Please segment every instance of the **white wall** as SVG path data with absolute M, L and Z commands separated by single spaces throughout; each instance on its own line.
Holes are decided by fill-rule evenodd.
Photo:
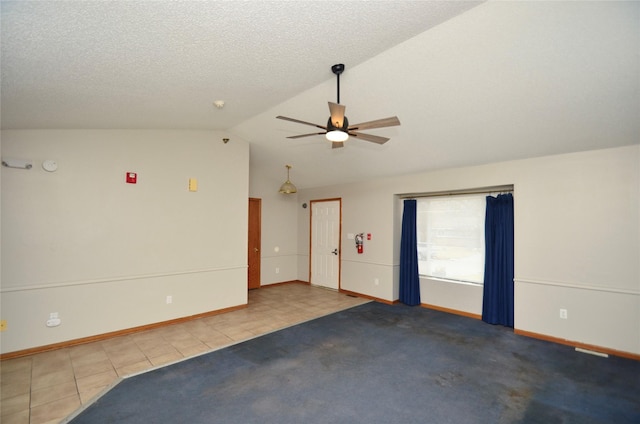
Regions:
M 298 279 L 308 282 L 309 210 L 301 208 L 302 203 L 329 198 L 342 197 L 342 288 L 389 301 L 398 299 L 399 240 L 402 205 L 396 194 L 448 190 L 510 184 L 515 185 L 515 217 L 516 329 L 552 336 L 640 355 L 640 145 L 431 172 L 359 183 L 302 190 L 290 197 L 276 193 L 281 181 L 270 181 L 252 167 L 249 190 L 248 144 L 235 139 L 225 146 L 214 133 L 193 131 L 2 131 L 2 156 L 34 159 L 35 168 L 29 171 L 2 168 L 2 255 L 1 316 L 8 321 L 8 330 L 2 333 L 2 353 L 133 327 L 246 303 L 246 265 L 247 197 L 262 198 L 262 285 Z M 421 281 L 422 302 L 473 313 L 480 312 L 481 296 L 476 287 Z M 347 233 L 372 233 L 362 255 L 358 255 Z M 58 160 L 58 172 L 45 173 L 39 165 L 46 158 Z M 58 328 L 45 327 L 49 312 L 58 312 L 63 322 Z M 139 172 L 139 182 L 135 187 L 124 183 L 125 171 Z M 200 191 L 191 194 L 186 190 L 188 178 L 198 178 Z M 558 309 L 568 309 L 568 320 L 559 319 Z M 166 306 L 165 295 L 173 295 L 174 303 Z M 232 188 L 223 184 L 235 180 Z
M 282 180 L 274 180 L 267 178 L 261 173 L 252 167 L 250 178 L 250 197 L 261 198 L 261 215 L 262 219 L 261 232 L 261 286 L 273 284 L 297 280 L 298 276 L 297 215 L 296 207 L 298 207 L 297 194 L 284 195 L 278 192 L 280 185 L 286 180 L 286 170 L 283 165 Z M 305 277 L 302 281 L 308 281 Z
M 393 241 L 394 229 L 393 215 L 395 207 L 393 193 L 384 187 L 384 181 L 376 180 L 377 182 L 345 185 L 303 190 L 298 193 L 300 203 L 332 198 L 342 198 L 341 269 L 340 288 L 386 300 L 397 299 L 397 289 L 393 284 L 395 272 L 394 265 L 394 245 Z M 299 218 L 298 245 L 302 256 L 307 258 L 305 263 L 307 268 L 299 271 L 300 275 L 308 272 L 309 240 L 309 209 L 299 209 L 298 214 Z M 349 233 L 354 234 L 360 233 L 371 234 L 371 240 L 364 240 L 364 254 L 357 254 L 354 239 L 348 239 Z M 385 217 L 391 218 L 385 221 Z
M 398 274 L 400 225 L 402 206 L 396 194 L 452 190 L 511 184 L 515 186 L 515 327 L 521 330 L 637 354 L 640 348 L 640 146 L 635 146 L 584 152 L 424 173 L 360 183 L 301 190 L 298 194 L 298 204 L 316 199 L 339 197 L 343 199 L 342 270 L 341 288 L 389 301 L 398 299 Z M 477 314 L 481 314 L 482 294 L 478 286 L 449 284 L 421 279 L 421 302 Z M 308 211 L 298 209 L 298 246 L 303 256 L 308 253 Z M 356 254 L 352 240 L 346 240 L 349 232 L 372 233 L 372 241 L 365 241 L 363 255 Z M 559 308 L 567 309 L 569 318 L 565 321 L 559 318 Z M 308 271 L 299 269 L 299 276 Z
M 44 130 L 40 131 L 2 131 L 2 157 L 26 158 L 35 161 L 32 170 L 2 168 L 2 247 L 1 314 L 8 324 L 8 330 L 2 333 L 2 353 L 10 352 L 247 304 L 246 251 L 249 147 L 246 142 L 236 139 L 227 144 L 221 142 L 222 135 L 206 131 Z M 43 170 L 40 163 L 46 159 L 56 160 L 60 168 L 52 174 Z M 45 324 L 51 312 L 57 312 L 62 320 L 60 327 L 47 328 Z M 126 171 L 138 172 L 138 184 L 125 183 Z M 198 192 L 188 192 L 188 178 L 197 178 Z M 168 295 L 173 296 L 173 304 L 165 304 Z

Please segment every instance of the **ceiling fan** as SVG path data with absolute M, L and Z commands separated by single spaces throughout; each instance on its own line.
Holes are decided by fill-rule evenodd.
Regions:
M 312 126 L 324 130 L 323 132 L 317 132 L 286 137 L 291 139 L 295 139 L 304 137 L 324 134 L 328 140 L 332 142 L 332 148 L 340 148 L 344 147 L 344 143 L 350 136 L 379 144 L 383 144 L 389 140 L 389 138 L 368 134 L 361 133 L 360 130 L 365 130 L 377 128 L 396 126 L 400 125 L 400 121 L 396 116 L 350 125 L 345 114 L 345 106 L 340 104 L 340 75 L 345 69 L 345 64 L 336 64 L 331 67 L 332 72 L 337 76 L 337 103 L 328 102 L 330 112 L 330 116 L 326 125 L 324 126 L 296 119 L 283 116 L 278 116 L 275 118 L 289 121 Z

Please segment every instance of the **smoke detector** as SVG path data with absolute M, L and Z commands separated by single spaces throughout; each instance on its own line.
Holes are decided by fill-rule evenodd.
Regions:
M 222 100 L 217 100 L 213 102 L 213 103 L 216 108 L 221 109 L 224 107 L 225 102 Z

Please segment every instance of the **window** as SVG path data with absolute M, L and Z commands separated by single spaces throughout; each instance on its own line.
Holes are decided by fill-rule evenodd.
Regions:
M 484 271 L 484 228 L 486 201 L 484 193 L 483 194 L 457 195 L 442 197 L 429 197 L 417 199 L 417 230 L 419 273 L 426 276 L 443 279 L 482 284 Z

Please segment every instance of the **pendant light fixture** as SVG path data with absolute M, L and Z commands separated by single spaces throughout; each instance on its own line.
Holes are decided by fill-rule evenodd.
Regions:
M 290 182 L 289 177 L 289 172 L 292 166 L 290 165 L 286 165 L 287 171 L 287 179 L 281 186 L 279 190 L 279 193 L 286 194 L 292 194 L 297 192 L 297 189 L 295 185 Z

